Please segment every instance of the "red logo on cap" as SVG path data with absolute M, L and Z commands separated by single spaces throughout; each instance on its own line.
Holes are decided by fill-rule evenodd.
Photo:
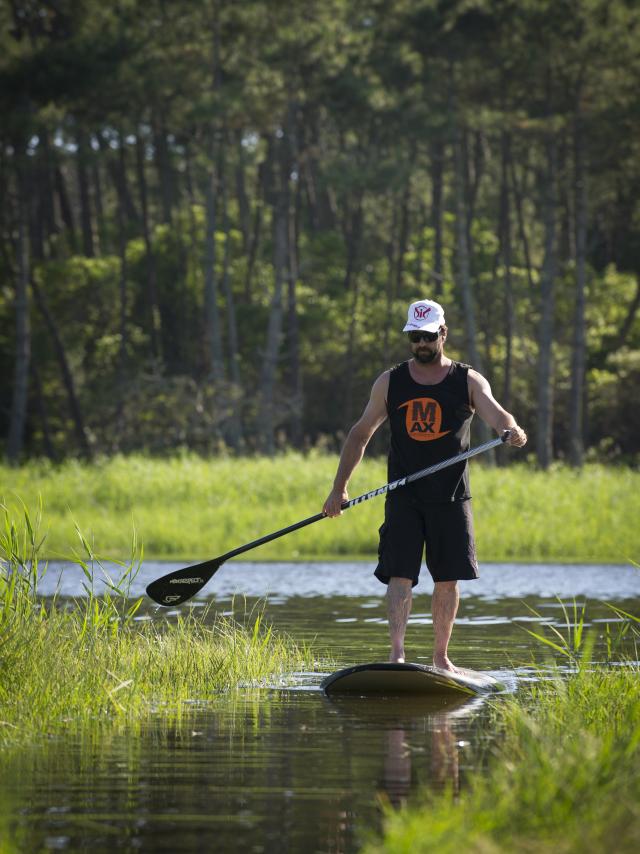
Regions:
M 424 319 L 431 311 L 431 307 L 425 306 L 416 306 L 414 309 L 414 319 Z

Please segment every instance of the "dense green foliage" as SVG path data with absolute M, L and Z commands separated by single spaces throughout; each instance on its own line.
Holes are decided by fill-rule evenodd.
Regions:
M 91 593 L 89 566 L 98 567 L 87 543 L 84 558 L 78 560 L 79 573 L 84 568 L 87 576 L 86 595 L 71 603 L 54 600 L 45 602 L 36 595 L 42 568 L 38 558 L 42 545 L 36 517 L 25 514 L 21 524 L 5 508 L 0 543 L 0 744 L 30 741 L 40 736 L 66 732 L 77 726 L 111 725 L 117 719 L 131 723 L 162 708 L 171 715 L 180 715 L 183 702 L 210 697 L 212 692 L 277 678 L 299 666 L 312 666 L 309 653 L 264 626 L 258 613 L 245 626 L 229 618 L 218 617 L 208 626 L 200 610 L 196 617 L 188 612 L 173 621 L 135 618 L 142 600 L 132 600 L 126 595 L 135 567 L 135 557 L 111 590 L 99 596 Z
M 629 0 L 374 0 L 313 0 L 297 4 L 278 0 L 125 0 L 104 4 L 94 0 L 18 1 L 0 5 L 0 249 L 0 434 L 13 461 L 23 452 L 54 457 L 144 449 L 158 454 L 183 447 L 214 454 L 221 446 L 265 450 L 330 441 L 334 445 L 364 404 L 374 376 L 406 353 L 401 330 L 407 303 L 421 295 L 438 298 L 446 305 L 452 355 L 472 362 L 490 378 L 497 396 L 530 432 L 544 467 L 552 454 L 581 462 L 585 446 L 596 455 L 636 457 L 639 395 L 640 139 L 640 9 Z
M 232 457 L 204 460 L 193 455 L 157 460 L 139 456 L 117 457 L 91 465 L 71 460 L 56 467 L 46 462 L 33 462 L 18 468 L 0 467 L 0 480 L 8 504 L 18 495 L 33 508 L 42 496 L 50 529 L 43 550 L 51 558 L 63 558 L 75 536 L 74 523 L 91 536 L 95 549 L 123 558 L 129 553 L 132 527 L 143 544 L 146 557 L 182 559 L 210 558 L 318 512 L 329 491 L 336 461 L 327 455 L 289 453 L 272 458 L 241 459 Z M 479 561 L 510 561 L 623 562 L 640 551 L 640 534 L 637 523 L 640 510 L 640 475 L 628 469 L 589 465 L 578 471 L 561 466 L 544 473 L 523 465 L 504 468 L 484 467 L 476 463 L 471 471 Z M 354 507 L 338 519 L 324 520 L 249 553 L 247 559 L 324 559 L 351 557 L 374 560 L 377 547 L 377 530 L 383 518 L 384 499 L 378 498 Z M 387 478 L 383 461 L 366 458 L 349 486 L 352 497 L 384 484 Z

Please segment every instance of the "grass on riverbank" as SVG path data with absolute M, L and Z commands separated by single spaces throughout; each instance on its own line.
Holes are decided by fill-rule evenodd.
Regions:
M 218 616 L 212 625 L 205 625 L 202 609 L 170 621 L 137 620 L 136 615 L 141 600 L 133 601 L 126 597 L 127 582 L 135 568 L 135 559 L 124 569 L 123 576 L 113 589 L 99 597 L 90 593 L 70 606 L 55 600 L 44 605 L 36 593 L 40 574 L 38 526 L 26 513 L 23 525 L 18 525 L 5 510 L 4 526 L 0 534 L 0 744 L 32 740 L 38 736 L 59 733 L 78 725 L 95 725 L 118 718 L 136 719 L 162 708 L 178 714 L 184 700 L 207 699 L 215 692 L 243 684 L 275 679 L 295 669 L 312 667 L 309 653 L 264 626 L 258 613 L 248 627 Z
M 589 664 L 590 642 L 577 649 L 575 632 L 564 640 L 562 653 L 573 660 L 578 669 L 569 676 L 534 683 L 525 697 L 495 704 L 495 725 L 504 730 L 504 739 L 485 772 L 475 772 L 462 794 L 425 795 L 423 802 L 399 813 L 387 812 L 384 840 L 370 844 L 363 854 L 419 854 L 423 852 L 489 854 L 517 851 L 566 854 L 639 851 L 640 845 L 640 672 L 637 666 L 614 667 Z M 629 615 L 626 625 L 640 638 L 636 617 Z
M 291 452 L 274 458 L 220 458 L 205 460 L 189 454 L 169 459 L 150 459 L 142 456 L 116 457 L 89 465 L 70 460 L 58 466 L 34 461 L 18 469 L 0 467 L 1 498 L 11 503 L 15 494 L 33 508 L 41 495 L 52 527 L 44 548 L 49 558 L 60 557 L 75 534 L 74 521 L 116 556 L 127 556 L 133 525 L 137 530 L 148 558 L 201 559 L 212 557 L 319 511 L 335 475 L 336 457 L 313 454 L 305 456 Z M 472 461 L 472 477 L 479 558 L 483 561 L 625 562 L 629 555 L 640 553 L 640 473 L 627 469 L 590 465 L 579 471 L 558 467 L 542 473 L 521 465 L 495 469 Z M 378 498 L 350 510 L 340 518 L 320 522 L 250 553 L 250 559 L 326 559 L 352 557 L 372 560 L 377 550 L 377 528 L 382 522 L 384 499 Z M 352 497 L 387 482 L 384 461 L 365 459 L 350 484 Z

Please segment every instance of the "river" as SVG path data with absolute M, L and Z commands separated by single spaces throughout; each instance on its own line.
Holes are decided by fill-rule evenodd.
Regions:
M 179 724 L 159 715 L 132 732 L 116 728 L 109 736 L 73 735 L 6 755 L 0 787 L 0 808 L 8 819 L 13 850 L 225 852 L 355 852 L 381 825 L 382 805 L 400 806 L 424 787 L 461 789 L 470 770 L 483 769 L 497 736 L 491 728 L 490 701 L 477 698 L 468 702 L 379 699 L 328 700 L 318 688 L 321 672 L 295 674 L 287 683 L 219 695 L 190 704 Z M 540 631 L 542 622 L 563 626 L 562 604 L 587 603 L 587 623 L 598 634 L 601 651 L 606 624 L 619 621 L 606 602 L 640 613 L 640 572 L 632 566 L 483 565 L 480 580 L 462 583 L 460 610 L 449 652 L 456 663 L 496 675 L 511 693 L 537 676 L 533 664 L 544 664 L 547 652 L 526 630 Z M 260 606 L 273 627 L 313 646 L 319 658 L 330 657 L 335 667 L 387 658 L 383 587 L 372 577 L 370 564 L 280 563 L 235 563 L 225 564 L 193 603 L 197 609 L 213 603 L 213 610 L 243 618 Z M 429 662 L 431 584 L 424 578 L 416 590 L 407 636 L 407 655 L 411 661 Z M 44 595 L 81 595 L 80 570 L 51 565 L 39 591 Z M 177 567 L 147 562 L 133 583 L 130 595 L 139 595 L 150 580 Z M 159 611 L 149 602 L 139 619 L 158 619 Z M 177 612 L 161 611 L 171 619 Z

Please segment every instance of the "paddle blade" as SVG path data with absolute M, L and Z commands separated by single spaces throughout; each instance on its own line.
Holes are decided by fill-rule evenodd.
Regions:
M 224 561 L 217 559 L 174 571 L 150 583 L 146 589 L 147 595 L 158 604 L 166 607 L 180 605 L 198 593 L 206 584 Z

